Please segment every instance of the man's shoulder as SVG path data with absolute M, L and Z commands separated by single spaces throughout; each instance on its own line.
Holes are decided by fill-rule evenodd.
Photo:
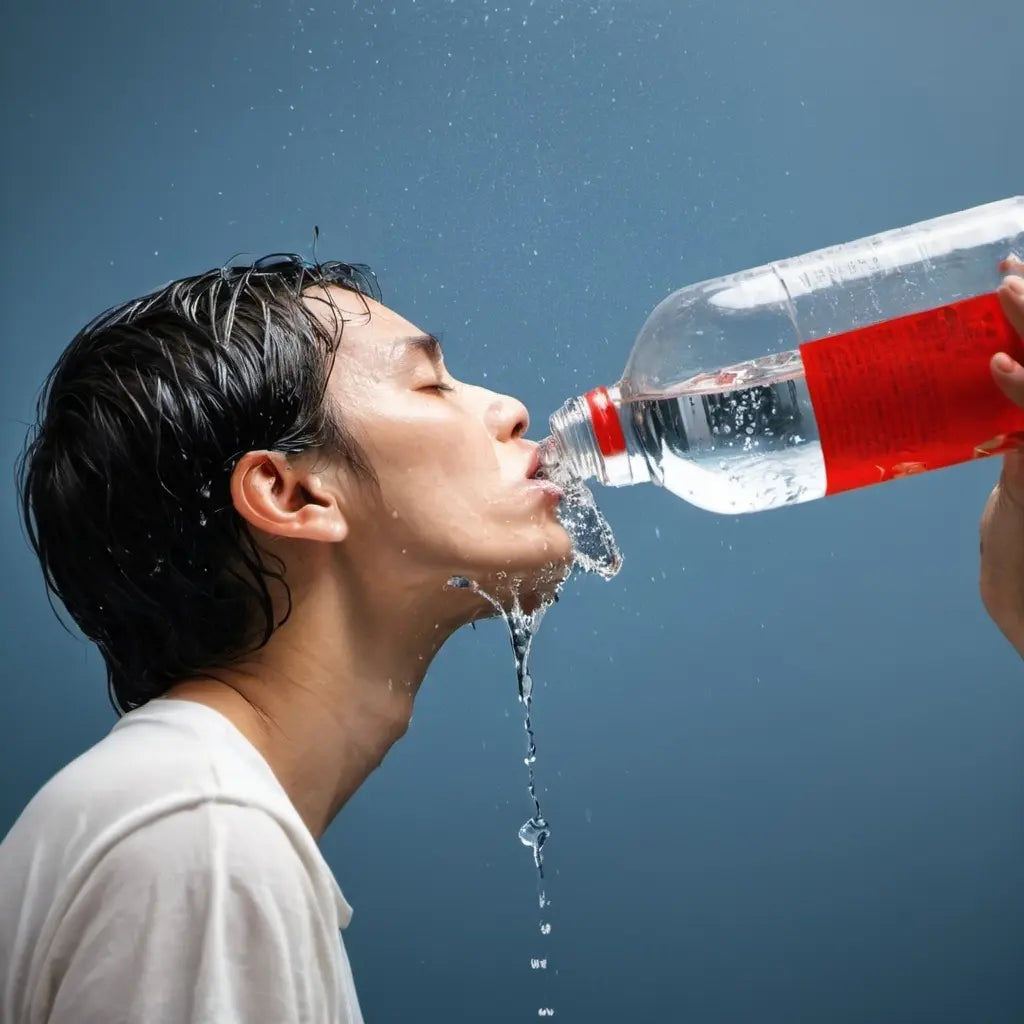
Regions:
M 178 709 L 153 708 L 129 714 L 101 740 L 54 775 L 32 798 L 0 846 L 0 862 L 5 872 L 17 873 L 18 866 L 54 875 L 70 875 L 124 839 L 166 818 L 182 842 L 203 840 L 199 830 L 210 825 L 202 815 L 187 812 L 208 805 L 207 820 L 220 808 L 247 807 L 253 820 L 276 821 L 280 832 L 290 810 L 265 763 L 214 719 L 210 728 L 201 716 L 196 717 L 199 727 Z M 225 809 L 220 816 L 233 815 Z
M 133 889 L 141 894 L 161 892 L 179 896 L 226 885 L 234 892 L 257 891 L 280 896 L 309 889 L 310 870 L 301 847 L 285 824 L 265 807 L 222 796 L 214 796 L 197 802 L 169 807 L 162 813 L 150 815 L 96 850 L 90 869 L 90 887 L 105 890 L 108 882 L 120 890 Z
M 351 914 L 314 840 L 259 753 L 210 710 L 176 709 L 149 715 L 130 713 L 103 739 L 55 775 L 35 796 L 0 846 L 0 1010 L 39 996 L 46 1003 L 58 989 L 55 977 L 77 958 L 84 975 L 94 976 L 96 949 L 129 965 L 152 953 L 160 964 L 205 943 L 181 939 L 203 931 L 210 939 L 228 936 L 244 947 L 246 933 L 258 932 L 254 947 L 277 951 L 291 946 L 330 949 Z

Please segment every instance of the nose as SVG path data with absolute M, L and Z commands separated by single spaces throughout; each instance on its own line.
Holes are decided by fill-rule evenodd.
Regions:
M 517 439 L 525 434 L 529 426 L 529 412 L 522 402 L 511 396 L 493 393 L 490 405 L 488 418 L 498 440 L 505 441 Z

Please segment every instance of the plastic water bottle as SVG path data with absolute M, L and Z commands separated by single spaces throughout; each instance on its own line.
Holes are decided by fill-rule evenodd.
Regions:
M 1024 198 L 1017 197 L 683 288 L 668 296 L 653 310 L 638 336 L 620 382 L 567 401 L 550 419 L 551 435 L 542 446 L 543 473 L 556 479 L 595 478 L 614 487 L 651 481 L 702 508 L 728 514 L 769 509 L 1007 451 L 1024 441 L 1024 413 L 1003 396 L 991 378 L 989 360 L 1001 350 L 1024 362 L 1024 347 L 1003 313 L 995 293 L 1005 259 L 1024 259 Z

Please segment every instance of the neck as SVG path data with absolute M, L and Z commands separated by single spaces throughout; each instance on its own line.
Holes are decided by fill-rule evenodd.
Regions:
M 465 616 L 441 621 L 433 611 L 424 615 L 424 603 L 403 599 L 372 602 L 364 591 L 356 601 L 325 584 L 294 595 L 292 613 L 263 648 L 243 661 L 175 685 L 166 696 L 200 702 L 224 714 L 264 756 L 314 837 L 319 838 L 339 811 L 408 729 L 416 694 L 433 657 Z

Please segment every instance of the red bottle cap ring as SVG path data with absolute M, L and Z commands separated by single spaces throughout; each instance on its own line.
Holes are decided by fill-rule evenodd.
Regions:
M 618 412 L 605 387 L 597 387 L 584 396 L 590 412 L 592 427 L 600 450 L 605 457 L 619 455 L 626 451 L 626 441 L 618 416 Z

